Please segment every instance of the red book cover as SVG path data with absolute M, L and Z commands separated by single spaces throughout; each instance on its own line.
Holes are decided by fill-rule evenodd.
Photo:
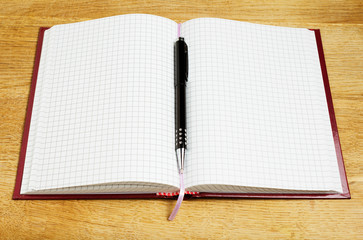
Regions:
M 161 193 L 155 194 L 51 194 L 42 194 L 36 195 L 24 194 L 20 194 L 27 146 L 34 98 L 40 60 L 44 33 L 49 28 L 41 27 L 39 33 L 37 47 L 30 91 L 24 127 L 19 160 L 13 199 L 29 200 L 46 199 L 127 199 L 150 198 L 176 198 L 177 194 L 165 194 Z M 312 29 L 315 33 L 321 68 L 324 84 L 332 131 L 334 139 L 335 147 L 339 169 L 343 193 L 337 194 L 279 194 L 273 193 L 269 194 L 261 193 L 231 193 L 187 192 L 184 198 L 205 197 L 217 198 L 221 197 L 234 198 L 293 198 L 297 199 L 330 198 L 350 198 L 350 194 L 343 159 L 336 120 L 333 105 L 324 55 L 320 32 L 318 29 Z

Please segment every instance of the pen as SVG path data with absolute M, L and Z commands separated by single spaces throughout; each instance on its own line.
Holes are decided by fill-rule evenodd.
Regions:
M 168 219 L 169 220 L 173 220 L 175 217 L 179 209 L 184 198 L 185 189 L 183 176 L 185 157 L 187 145 L 186 115 L 186 86 L 188 79 L 188 48 L 183 38 L 179 37 L 174 46 L 174 76 L 175 98 L 175 145 L 176 157 L 178 165 L 180 181 L 180 189 L 178 198 L 174 209 Z
M 185 154 L 187 147 L 186 112 L 186 89 L 188 78 L 188 49 L 187 45 L 182 37 L 179 37 L 174 46 L 174 76 L 175 98 L 175 148 L 177 161 L 179 170 L 182 175 L 184 170 Z

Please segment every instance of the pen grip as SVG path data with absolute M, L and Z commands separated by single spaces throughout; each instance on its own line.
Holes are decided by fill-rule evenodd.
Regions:
M 187 146 L 187 140 L 186 119 L 186 86 L 184 85 L 179 85 L 175 86 L 175 149 L 182 148 L 186 148 Z

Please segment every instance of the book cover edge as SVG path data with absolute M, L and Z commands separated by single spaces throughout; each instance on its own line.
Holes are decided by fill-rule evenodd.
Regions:
M 44 32 L 49 28 L 45 27 L 40 27 L 38 34 L 38 39 L 36 47 L 36 51 L 31 82 L 27 106 L 24 126 L 20 151 L 16 178 L 14 191 L 13 195 L 13 199 L 18 199 L 22 198 L 20 193 L 22 181 L 24 167 L 27 147 L 28 140 L 31 120 L 32 111 L 34 100 L 35 91 L 40 60 L 44 35 Z
M 324 85 L 326 97 L 330 119 L 332 131 L 335 147 L 338 164 L 341 181 L 343 192 L 341 195 L 346 198 L 351 198 L 348 181 L 344 162 L 343 157 L 341 146 L 338 130 L 333 103 L 330 86 L 329 82 L 327 69 L 325 59 L 322 42 L 320 31 L 320 29 L 311 29 L 314 31 L 318 50 L 321 69 Z

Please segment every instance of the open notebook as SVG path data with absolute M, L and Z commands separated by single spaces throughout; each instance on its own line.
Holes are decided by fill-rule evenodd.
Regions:
M 14 199 L 127 198 L 150 197 L 161 198 L 177 194 L 179 185 L 178 171 L 174 149 L 174 68 L 173 45 L 178 35 L 178 24 L 171 20 L 153 15 L 131 14 L 45 28 L 41 28 L 23 138 Z M 179 30 L 189 48 L 189 80 L 187 90 L 188 151 L 184 173 L 187 193 L 196 197 L 235 197 L 350 198 L 324 60 L 319 30 L 315 30 L 270 26 L 213 18 L 199 18 L 182 23 Z

